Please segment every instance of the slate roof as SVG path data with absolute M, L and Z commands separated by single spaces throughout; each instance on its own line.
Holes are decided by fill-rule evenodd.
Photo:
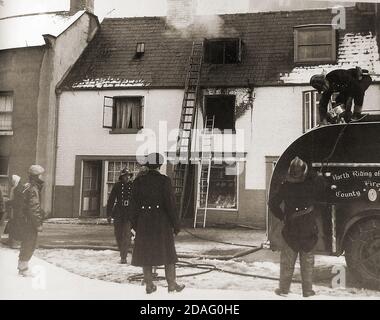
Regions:
M 43 35 L 49 35 L 57 37 L 61 34 L 83 15 L 86 11 L 79 11 L 74 15 L 70 16 L 68 13 L 63 11 L 63 12 L 46 13 L 38 14 L 30 14 L 26 15 L 3 18 L 0 19 L 0 28 L 1 32 L 0 43 L 0 50 L 29 47 L 38 46 L 42 46 L 46 44 Z
M 182 33 L 166 24 L 164 17 L 148 17 L 104 19 L 97 34 L 61 85 L 62 90 L 97 89 L 111 89 L 135 87 L 166 88 L 184 87 L 186 70 L 193 40 L 198 39 L 218 37 L 240 37 L 243 42 L 242 62 L 238 64 L 222 65 L 203 64 L 201 85 L 205 87 L 245 87 L 249 84 L 254 86 L 277 85 L 293 81 L 287 76 L 298 69 L 294 64 L 293 51 L 293 27 L 298 25 L 313 24 L 331 24 L 333 16 L 331 8 L 295 11 L 236 14 L 229 14 L 210 17 L 198 17 L 197 22 Z M 339 30 L 338 62 L 343 66 L 363 62 L 354 60 L 358 55 L 374 68 L 378 59 L 378 48 L 372 49 L 372 55 L 366 55 L 363 39 L 367 39 L 365 44 L 377 47 L 374 29 L 374 18 L 360 15 L 356 8 L 346 8 L 346 30 Z M 145 42 L 145 55 L 140 59 L 134 58 L 136 42 Z M 308 82 L 309 78 L 296 77 L 296 82 Z M 211 20 L 213 28 L 206 28 L 206 24 Z

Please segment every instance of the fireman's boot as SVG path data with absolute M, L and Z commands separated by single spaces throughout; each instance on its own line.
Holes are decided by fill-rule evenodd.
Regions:
M 279 288 L 274 291 L 278 295 L 286 295 L 289 293 L 293 275 L 294 271 L 294 268 L 298 253 L 294 251 L 284 242 L 283 247 L 281 251 L 280 262 L 280 283 Z
M 360 120 L 363 116 L 362 111 L 362 106 L 355 105 L 354 108 L 354 112 L 352 117 L 352 121 L 356 121 Z
M 154 285 L 153 280 L 152 266 L 144 266 L 143 269 L 144 280 L 146 287 L 146 293 L 149 294 L 150 294 L 156 291 L 157 289 L 156 285 Z
M 181 292 L 185 287 L 185 285 L 181 285 L 176 282 L 176 273 L 175 264 L 168 264 L 170 265 L 165 265 L 165 275 L 168 285 L 168 292 L 170 293 L 177 292 Z
M 23 261 L 19 260 L 18 263 L 18 272 L 20 276 L 25 277 L 32 277 L 35 275 L 30 271 L 29 266 L 29 262 L 27 261 Z
M 300 255 L 300 263 L 301 271 L 302 285 L 303 297 L 307 297 L 314 296 L 316 293 L 312 289 L 313 276 L 314 262 L 314 254 L 310 252 L 301 252 Z

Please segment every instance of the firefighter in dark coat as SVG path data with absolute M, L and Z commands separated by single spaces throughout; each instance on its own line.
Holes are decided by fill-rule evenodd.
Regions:
M 32 165 L 29 169 L 29 183 L 24 184 L 21 192 L 23 196 L 23 203 L 22 210 L 23 224 L 22 222 L 23 235 L 21 241 L 18 266 L 19 274 L 26 277 L 34 275 L 29 270 L 29 262 L 34 253 L 37 244 L 38 232 L 42 231 L 43 220 L 45 217 L 45 213 L 41 207 L 41 193 L 44 182 L 41 177 L 45 170 L 40 165 Z
M 133 173 L 126 168 L 124 168 L 120 173 L 119 180 L 113 187 L 107 203 L 107 219 L 110 224 L 113 217 L 114 223 L 114 233 L 121 257 L 120 264 L 127 264 L 127 255 L 131 240 L 131 208 L 130 204 L 133 178 Z
M 365 92 L 372 82 L 367 70 L 363 70 L 359 67 L 346 70 L 342 69 L 338 69 L 330 72 L 326 76 L 322 74 L 312 76 L 310 80 L 310 85 L 317 89 L 319 93 L 323 92 L 319 104 L 320 120 L 322 124 L 327 124 L 327 107 L 331 97 L 334 92 L 340 92 L 336 99 L 336 105 L 343 104 L 345 110 L 344 115 L 344 119 L 347 123 L 352 120 L 358 120 L 361 116 L 361 115 Z M 354 113 L 351 112 L 352 100 L 354 101 Z
M 269 201 L 269 206 L 273 214 L 279 219 L 284 222 L 284 227 L 282 233 L 284 240 L 283 246 L 281 251 L 280 272 L 280 283 L 279 287 L 275 292 L 280 295 L 285 295 L 289 292 L 294 270 L 295 263 L 298 255 L 300 256 L 300 262 L 302 281 L 303 296 L 308 297 L 316 294 L 312 289 L 312 278 L 314 263 L 314 255 L 312 251 L 318 240 L 318 229 L 315 216 L 315 205 L 323 191 L 323 181 L 318 180 L 319 177 L 313 178 L 308 173 L 308 167 L 306 163 L 297 157 L 291 161 L 286 179 L 280 186 L 279 190 Z M 282 209 L 281 204 L 285 204 Z
M 168 292 L 178 292 L 184 289 L 185 285 L 179 285 L 176 281 L 176 275 L 175 264 L 178 260 L 174 242 L 174 236 L 180 232 L 179 220 L 176 208 L 174 196 L 170 179 L 158 171 L 164 161 L 162 155 L 155 153 L 148 156 L 145 165 L 149 170 L 135 179 L 133 186 L 132 196 L 133 214 L 132 224 L 133 228 L 136 232 L 135 243 L 132 259 L 132 265 L 142 267 L 146 286 L 146 293 L 150 294 L 158 289 L 153 283 L 152 266 L 158 266 L 165 265 L 165 274 L 168 285 Z

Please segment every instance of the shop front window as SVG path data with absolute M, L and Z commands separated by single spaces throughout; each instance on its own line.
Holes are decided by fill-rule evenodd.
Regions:
M 208 203 L 207 208 L 224 209 L 237 209 L 237 192 L 238 180 L 237 175 L 231 175 L 228 173 L 232 170 L 228 170 L 228 165 L 219 165 L 213 164 L 211 168 L 210 174 Z M 236 164 L 233 165 L 236 166 Z
M 121 170 L 126 167 L 133 173 L 133 178 L 135 178 L 141 167 L 137 162 L 133 161 L 108 161 L 107 183 L 107 193 L 109 197 L 109 195 L 115 183 L 118 181 Z

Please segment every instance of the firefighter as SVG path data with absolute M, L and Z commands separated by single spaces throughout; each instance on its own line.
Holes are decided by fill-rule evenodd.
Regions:
M 136 178 L 133 185 L 132 198 L 133 214 L 132 225 L 134 230 L 136 231 L 135 244 L 132 257 L 132 265 L 143 267 L 144 282 L 146 286 L 146 293 L 150 294 L 158 289 L 153 282 L 153 277 L 152 266 L 158 266 L 165 265 L 165 274 L 168 285 L 168 292 L 179 292 L 183 290 L 185 286 L 181 285 L 176 282 L 176 273 L 175 264 L 178 260 L 174 242 L 174 236 L 180 232 L 179 220 L 176 208 L 174 196 L 170 179 L 166 176 L 160 173 L 159 170 L 163 162 L 163 156 L 157 153 L 148 155 L 145 165 L 148 169 L 145 173 Z
M 361 119 L 362 113 L 361 115 L 365 92 L 372 82 L 367 70 L 363 70 L 359 67 L 346 70 L 342 69 L 339 69 L 332 71 L 326 75 L 322 74 L 318 75 L 313 75 L 310 80 L 310 85 L 316 89 L 322 94 L 319 104 L 320 123 L 324 125 L 328 123 L 327 107 L 333 93 L 338 92 L 339 94 L 336 99 L 336 105 L 344 105 L 345 111 L 343 117 L 347 123 L 351 121 Z M 353 115 L 351 109 L 352 105 L 352 100 L 354 103 L 354 112 Z
M 120 173 L 119 180 L 113 187 L 107 203 L 107 219 L 110 224 L 113 219 L 114 221 L 114 232 L 117 244 L 120 252 L 120 264 L 127 264 L 127 255 L 131 240 L 131 211 L 130 202 L 133 178 L 133 173 L 126 168 L 124 168 Z
M 308 172 L 308 164 L 296 156 L 291 162 L 288 171 L 285 181 L 281 184 L 279 189 L 269 201 L 269 207 L 274 215 L 279 219 L 285 223 L 282 232 L 284 240 L 281 250 L 280 267 L 280 279 L 279 288 L 274 292 L 279 295 L 285 295 L 289 293 L 296 260 L 299 254 L 301 270 L 303 296 L 308 297 L 316 294 L 312 289 L 312 278 L 314 263 L 314 255 L 312 251 L 317 242 L 318 236 L 318 229 L 315 216 L 315 205 L 323 189 L 323 185 L 317 178 L 313 178 Z
M 41 193 L 44 182 L 41 175 L 45 172 L 44 168 L 39 165 L 33 165 L 28 169 L 29 178 L 29 182 L 23 185 L 22 193 L 23 195 L 23 202 L 22 209 L 23 223 L 19 226 L 23 229 L 22 231 L 23 237 L 22 235 L 21 243 L 18 266 L 19 274 L 26 277 L 34 275 L 29 270 L 29 262 L 34 253 L 37 243 L 38 233 L 43 231 L 42 230 L 43 219 L 45 218 L 45 213 L 41 207 Z
M 9 217 L 10 218 L 8 223 L 9 229 L 9 236 L 8 243 L 11 248 L 18 248 L 17 241 L 20 241 L 22 237 L 22 230 L 19 229 L 20 219 L 23 219 L 22 211 L 23 205 L 23 193 L 22 195 L 23 185 L 20 176 L 16 175 L 12 175 L 9 182 L 10 188 L 9 195 L 9 199 L 6 204 L 7 209 Z

